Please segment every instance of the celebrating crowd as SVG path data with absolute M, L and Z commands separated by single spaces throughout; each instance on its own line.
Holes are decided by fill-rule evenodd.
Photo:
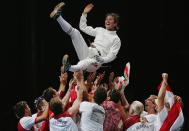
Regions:
M 173 94 L 168 84 L 168 73 L 162 73 L 162 81 L 159 86 L 157 95 L 151 95 L 143 102 L 136 100 L 129 104 L 125 96 L 124 91 L 129 82 L 129 71 L 125 69 L 124 75 L 120 77 L 119 76 L 115 77 L 113 72 L 109 74 L 109 79 L 107 83 L 102 83 L 102 80 L 106 74 L 106 72 L 100 73 L 96 76 L 97 72 L 92 72 L 84 75 L 82 69 L 78 72 L 74 72 L 68 83 L 68 72 L 62 73 L 59 78 L 60 82 L 59 91 L 50 87 L 44 90 L 41 96 L 35 100 L 36 113 L 32 115 L 29 106 L 26 101 L 19 101 L 14 107 L 15 115 L 20 119 L 18 123 L 18 130 L 21 131 L 27 130 L 44 131 L 114 131 L 168 131 L 181 130 L 184 122 L 184 119 L 182 111 L 183 105 L 181 97 L 174 95 Z M 121 79 L 123 76 L 124 80 Z
M 97 69 L 99 69 L 103 63 L 108 63 L 114 60 L 120 48 L 121 44 L 119 37 L 117 35 L 115 30 L 118 30 L 118 15 L 114 13 L 110 13 L 106 17 L 105 23 L 106 29 L 98 27 L 94 29 L 90 26 L 86 26 L 86 21 L 87 13 L 91 11 L 94 5 L 92 4 L 87 5 L 83 12 L 80 21 L 80 29 L 84 32 L 96 38 L 89 48 L 78 30 L 74 28 L 61 17 L 61 7 L 65 4 L 62 2 L 58 4 L 50 15 L 51 18 L 57 20 L 63 30 L 70 36 L 79 59 L 80 60 L 77 65 L 71 65 L 68 60 L 68 55 L 65 55 L 62 62 L 61 73 L 59 77 L 60 85 L 58 90 L 51 87 L 45 89 L 39 97 L 35 99 L 36 113 L 32 114 L 29 106 L 26 101 L 20 101 L 14 105 L 14 111 L 17 118 L 19 118 L 18 127 L 18 131 L 170 131 L 182 130 L 184 121 L 184 117 L 182 112 L 183 104 L 181 97 L 173 94 L 171 88 L 168 84 L 168 73 L 161 73 L 162 81 L 158 88 L 157 95 L 149 94 L 149 96 L 144 102 L 142 101 L 136 100 L 132 102 L 128 102 L 124 92 L 126 89 L 125 87 L 129 84 L 130 68 L 130 63 L 127 63 L 122 76 L 116 76 L 113 71 L 109 74 L 109 78 L 107 82 L 102 82 L 103 78 L 107 75 L 106 72 L 100 73 L 97 74 Z M 73 76 L 68 76 L 68 71 L 73 72 Z M 83 70 L 87 71 L 85 75 Z

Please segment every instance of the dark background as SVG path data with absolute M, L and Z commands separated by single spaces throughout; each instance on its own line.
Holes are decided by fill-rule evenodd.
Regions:
M 174 93 L 182 97 L 184 104 L 184 114 L 185 120 L 184 129 L 188 128 L 188 119 L 189 115 L 188 110 L 187 92 L 188 84 L 188 65 L 189 52 L 188 43 L 188 25 L 189 19 L 186 8 L 181 2 L 166 2 L 160 1 L 160 4 L 155 2 L 139 1 L 141 2 L 122 0 L 117 1 L 103 0 L 88 0 L 65 0 L 66 5 L 62 13 L 63 17 L 74 27 L 78 29 L 79 19 L 84 8 L 88 3 L 93 2 L 95 7 L 88 15 L 88 25 L 92 25 L 93 27 L 104 26 L 105 13 L 114 12 L 120 14 L 120 30 L 117 32 L 121 40 L 122 45 L 116 61 L 105 65 L 109 67 L 102 67 L 98 72 L 106 71 L 105 81 L 110 72 L 114 71 L 117 77 L 122 75 L 126 63 L 130 61 L 131 65 L 130 83 L 125 92 L 127 98 L 130 103 L 135 100 L 139 100 L 142 102 L 151 94 L 158 94 L 157 87 L 161 81 L 161 73 L 166 72 L 169 74 L 169 83 Z M 58 90 L 61 61 L 63 54 L 69 54 L 71 59 L 71 64 L 76 64 L 78 59 L 69 36 L 63 32 L 57 22 L 48 17 L 55 5 L 61 1 L 55 0 L 49 0 L 45 1 L 37 0 L 21 0 L 19 1 L 7 1 L 3 9 L 1 18 L 2 26 L 1 30 L 2 34 L 1 42 L 2 48 L 1 70 L 2 94 L 1 104 L 3 117 L 1 118 L 6 121 L 1 128 L 12 131 L 17 129 L 17 120 L 13 113 L 13 105 L 20 100 L 26 100 L 30 106 L 34 114 L 33 102 L 36 97 L 40 96 L 43 90 L 51 86 Z M 82 33 L 86 41 L 94 39 Z

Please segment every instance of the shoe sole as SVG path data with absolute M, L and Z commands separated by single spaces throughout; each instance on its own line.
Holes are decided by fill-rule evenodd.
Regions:
M 65 65 L 67 61 L 69 56 L 67 54 L 63 56 L 62 63 L 63 67 Z
M 50 18 L 53 18 L 59 9 L 61 9 L 61 6 L 62 8 L 65 4 L 66 3 L 62 2 L 58 4 L 51 13 L 50 16 Z
M 67 62 L 69 56 L 67 54 L 63 56 L 62 61 L 61 72 L 64 73 L 66 73 L 64 71 L 64 67 Z

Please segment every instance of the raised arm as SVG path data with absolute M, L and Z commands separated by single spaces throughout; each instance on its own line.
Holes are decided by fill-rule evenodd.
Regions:
M 67 82 L 68 74 L 66 73 L 63 74 L 62 72 L 60 77 L 59 75 L 60 83 L 59 90 L 58 91 L 61 99 L 62 99 L 65 93 L 65 90 Z
M 99 74 L 96 78 L 94 82 L 95 86 L 99 86 L 101 82 L 105 75 L 105 70 L 103 73 L 99 73 Z
M 88 76 L 86 81 L 86 85 L 85 83 L 87 90 L 88 92 L 90 87 L 91 88 L 93 84 L 94 79 L 95 79 L 96 74 L 96 70 L 95 72 L 91 72 Z
M 166 88 L 167 84 L 168 74 L 167 73 L 163 73 L 162 75 L 162 79 L 163 79 L 161 87 L 158 94 L 158 112 L 160 112 L 164 107 L 164 101 L 166 92 Z
M 120 92 L 121 96 L 121 101 L 122 105 L 126 112 L 127 111 L 129 110 L 129 104 L 124 94 L 124 92 Z
M 121 102 L 120 100 L 117 104 L 118 108 L 119 108 L 122 120 L 124 122 L 127 120 L 128 116 L 128 115 L 125 111 L 121 103 Z
M 93 9 L 94 5 L 92 4 L 88 4 L 85 8 L 80 19 L 79 27 L 81 31 L 82 31 L 87 34 L 92 36 L 96 36 L 96 31 L 93 27 L 89 26 L 87 26 L 87 18 L 86 20 L 87 16 L 87 12 L 88 13 Z
M 78 88 L 77 97 L 73 104 L 71 108 L 68 109 L 68 111 L 70 114 L 70 115 L 74 117 L 78 111 L 79 110 L 79 106 L 83 99 L 83 92 L 86 87 L 83 86 L 85 86 L 84 82 L 84 78 L 82 74 L 83 71 L 80 70 L 80 71 L 76 73 L 77 84 Z
M 112 89 L 113 87 L 113 82 L 114 76 L 114 72 L 111 72 L 109 76 L 109 84 L 108 82 L 109 89 Z
M 69 83 L 69 87 L 67 92 L 63 99 L 62 100 L 63 105 L 63 109 L 64 111 L 66 107 L 69 99 L 70 98 L 70 94 L 73 87 L 73 79 L 71 79 Z

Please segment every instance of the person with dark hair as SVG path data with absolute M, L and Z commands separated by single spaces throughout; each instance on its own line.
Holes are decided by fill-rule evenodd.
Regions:
M 77 83 L 79 87 L 77 88 L 79 88 L 77 93 L 77 97 L 72 106 L 67 110 L 64 107 L 62 100 L 58 97 L 52 98 L 50 101 L 50 108 L 54 114 L 54 116 L 50 121 L 50 131 L 63 131 L 61 130 L 70 131 L 76 131 L 78 130 L 75 119 L 76 117 L 76 115 L 79 109 L 79 107 L 83 97 L 83 88 L 85 88 L 84 85 L 84 79 L 80 78 L 82 79 L 77 79 Z M 70 89 L 69 93 L 71 91 Z
M 116 131 L 118 130 L 118 126 L 121 118 L 120 112 L 118 107 L 117 104 L 121 99 L 121 96 L 119 91 L 118 91 L 114 88 L 112 88 L 108 94 L 107 100 L 103 102 L 102 106 L 105 110 L 105 118 L 103 126 L 103 130 L 106 131 Z
M 87 26 L 87 14 L 92 10 L 94 6 L 92 3 L 87 5 L 84 10 L 80 19 L 80 23 L 79 24 L 80 30 L 89 35 L 95 37 L 94 42 L 92 42 L 89 48 L 84 39 L 78 30 L 74 28 L 66 21 L 62 18 L 61 13 L 61 9 L 65 4 L 64 2 L 60 2 L 55 8 L 52 12 L 51 11 L 50 17 L 56 20 L 57 20 L 64 32 L 66 32 L 71 37 L 73 45 L 76 51 L 78 57 L 80 61 L 75 65 L 70 65 L 69 61 L 68 60 L 68 55 L 64 55 L 62 62 L 63 65 L 61 69 L 63 73 L 64 72 L 68 71 L 76 72 L 80 70 L 85 70 L 89 72 L 93 72 L 100 68 L 102 64 L 107 63 L 108 63 L 114 60 L 119 51 L 121 46 L 121 42 L 120 39 L 116 33 L 116 29 L 117 31 L 119 29 L 118 25 L 119 21 L 119 15 L 115 13 L 110 13 L 106 15 L 105 22 L 105 28 L 100 27 L 94 28 L 90 26 Z
M 60 85 L 58 93 L 54 88 L 50 87 L 44 90 L 42 94 L 43 98 L 48 102 L 50 102 L 51 99 L 55 97 L 60 97 L 60 100 L 61 98 L 64 105 L 64 109 L 66 107 L 67 103 L 67 99 L 69 98 L 70 92 L 66 92 L 68 93 L 64 96 L 64 99 L 63 97 L 65 90 L 65 89 L 67 82 L 68 74 L 66 73 L 63 74 L 62 72 L 60 78 L 59 76 L 60 80 Z M 49 109 L 49 116 L 47 118 L 42 124 L 41 130 L 44 131 L 49 131 L 49 121 L 52 117 L 53 116 L 53 112 Z M 70 86 L 69 88 L 71 88 Z
M 48 102 L 50 102 L 50 99 L 54 97 L 57 97 L 59 94 L 58 93 L 54 88 L 50 87 L 44 90 L 42 95 L 44 99 Z
M 35 124 L 40 122 L 46 119 L 48 115 L 48 112 L 49 108 L 48 104 L 45 105 L 45 109 L 43 113 L 39 116 L 34 115 L 32 116 L 30 108 L 27 103 L 26 101 L 21 101 L 15 104 L 17 105 L 14 106 L 14 110 L 16 117 L 20 119 L 18 123 L 18 131 L 30 131 L 34 130 L 34 126 Z
M 85 101 L 80 104 L 79 113 L 81 113 L 80 127 L 81 131 L 103 131 L 103 125 L 105 117 L 105 111 L 103 107 L 101 105 L 103 102 L 104 101 L 106 100 L 107 94 L 106 90 L 103 88 L 99 87 L 99 89 L 98 87 L 94 93 L 94 97 L 92 98 L 92 102 L 89 102 Z
M 58 92 L 56 90 L 51 87 L 48 88 L 44 90 L 42 95 L 45 100 L 49 103 L 52 98 L 59 96 Z M 42 124 L 41 130 L 45 131 L 49 131 L 49 121 L 53 115 L 53 113 L 49 108 L 48 116 L 44 122 Z
M 45 105 L 48 104 L 46 100 L 41 96 L 37 98 L 36 98 L 34 102 L 34 105 L 37 111 L 38 112 L 32 115 L 33 116 L 38 117 L 39 116 L 43 114 L 41 113 L 43 113 L 45 109 Z M 34 129 L 35 127 L 35 131 L 41 130 L 42 124 L 44 121 L 42 121 L 40 122 L 36 124 L 35 123 Z

